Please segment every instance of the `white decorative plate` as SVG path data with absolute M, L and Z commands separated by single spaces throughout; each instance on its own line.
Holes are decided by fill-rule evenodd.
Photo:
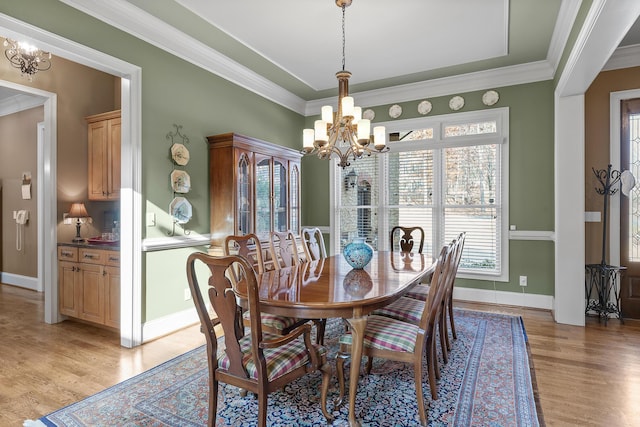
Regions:
M 402 113 L 402 107 L 396 104 L 393 104 L 389 109 L 389 116 L 394 119 L 399 117 Z
M 172 145 L 171 149 L 171 153 L 173 161 L 178 165 L 183 166 L 188 163 L 190 157 L 188 149 L 182 144 L 178 143 Z
M 186 198 L 182 197 L 177 197 L 170 203 L 169 210 L 171 215 L 177 223 L 181 224 L 185 224 L 191 219 L 192 215 L 192 206 Z
M 418 112 L 423 115 L 425 115 L 432 111 L 432 106 L 431 102 L 427 100 L 422 100 L 418 105 Z
M 465 102 L 463 97 L 459 96 L 455 96 L 450 99 L 449 104 L 450 109 L 454 111 L 458 111 L 459 110 L 463 107 Z
M 483 104 L 487 106 L 491 106 L 497 103 L 499 99 L 499 93 L 494 90 L 490 90 L 488 91 L 487 91 L 483 94 L 482 99 Z
M 189 174 L 185 171 L 179 170 L 174 170 L 171 174 L 171 186 L 174 192 L 179 193 L 188 193 L 190 189 L 190 178 Z
M 375 112 L 371 109 L 367 109 L 362 113 L 362 117 L 371 121 L 375 118 Z

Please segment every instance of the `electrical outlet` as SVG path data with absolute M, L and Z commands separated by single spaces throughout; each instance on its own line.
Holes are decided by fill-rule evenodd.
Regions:
M 184 300 L 187 301 L 191 299 L 191 295 L 190 290 L 189 288 L 185 288 L 184 291 Z
M 527 285 L 527 276 L 520 276 L 519 278 L 519 282 L 520 286 L 526 287 Z

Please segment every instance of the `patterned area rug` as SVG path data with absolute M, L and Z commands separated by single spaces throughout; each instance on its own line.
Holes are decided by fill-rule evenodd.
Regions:
M 441 378 L 438 383 L 438 399 L 432 402 L 426 377 L 423 386 L 428 406 L 428 421 L 431 426 L 538 426 L 544 423 L 537 413 L 524 328 L 520 317 L 463 310 L 455 310 L 458 339 L 453 341 L 449 362 L 441 365 Z M 40 426 L 204 426 L 207 421 L 207 366 L 203 346 L 74 404 L 56 411 L 35 421 L 25 421 L 25 427 Z M 411 364 L 376 360 L 371 375 L 362 375 L 359 381 L 356 406 L 362 426 L 419 426 L 419 421 Z M 268 426 L 307 426 L 326 425 L 319 403 L 320 373 L 299 380 L 268 397 Z M 217 426 L 252 426 L 257 424 L 257 401 L 250 395 L 241 397 L 237 388 L 221 384 Z M 344 330 L 342 321 L 335 319 L 328 322 L 325 342 L 330 350 L 330 359 L 333 364 L 339 334 Z M 348 426 L 347 404 L 334 413 L 334 426 Z M 334 376 L 330 398 L 337 396 L 337 382 Z

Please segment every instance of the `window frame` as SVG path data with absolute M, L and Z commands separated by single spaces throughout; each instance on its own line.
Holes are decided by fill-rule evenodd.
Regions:
M 509 282 L 509 133 L 509 107 L 475 111 L 376 123 L 386 127 L 387 134 L 395 132 L 404 132 L 417 129 L 433 128 L 433 138 L 420 141 L 389 142 L 390 152 L 409 151 L 424 149 L 433 149 L 440 150 L 453 147 L 495 144 L 500 145 L 500 191 L 496 196 L 501 218 L 499 229 L 499 256 L 500 268 L 498 273 L 477 271 L 471 273 L 459 271 L 458 277 L 465 278 Z M 337 198 L 341 190 L 341 170 L 336 159 L 332 159 L 330 173 L 330 199 L 331 203 L 330 220 L 330 253 L 339 253 L 339 204 Z M 443 137 L 445 126 L 480 122 L 484 121 L 496 121 L 496 133 Z M 384 190 L 379 192 L 377 211 L 378 211 L 378 229 L 383 231 L 390 229 L 385 208 L 388 204 L 388 192 L 386 186 Z M 377 155 L 378 169 L 382 177 L 388 177 L 389 173 L 385 159 L 387 155 Z M 386 249 L 389 245 L 389 237 L 386 232 L 378 236 L 378 246 Z M 434 193 L 442 189 L 441 174 L 434 174 Z M 433 248 L 440 247 L 442 229 L 433 234 Z M 434 218 L 436 209 L 444 209 L 443 203 L 434 208 Z

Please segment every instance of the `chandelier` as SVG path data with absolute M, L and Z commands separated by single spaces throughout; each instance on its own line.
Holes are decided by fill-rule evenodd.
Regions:
M 33 75 L 39 71 L 45 71 L 51 68 L 51 53 L 43 51 L 34 46 L 24 42 L 17 42 L 11 39 L 5 38 L 4 43 L 5 49 L 5 55 L 11 64 L 16 68 L 20 69 L 22 76 L 27 76 L 31 82 Z
M 351 5 L 352 0 L 335 0 L 336 5 L 342 9 L 342 70 L 336 73 L 339 91 L 337 113 L 333 112 L 332 106 L 323 106 L 321 110 L 321 120 L 315 120 L 314 129 L 303 129 L 303 148 L 302 153 L 306 155 L 316 154 L 319 159 L 329 159 L 335 155 L 339 160 L 339 166 L 344 168 L 363 156 L 387 151 L 385 129 L 382 125 L 373 128 L 373 136 L 370 135 L 371 124 L 370 120 L 362 118 L 362 109 L 354 105 L 354 99 L 348 94 L 348 81 L 351 76 L 350 72 L 345 70 L 345 8 Z

